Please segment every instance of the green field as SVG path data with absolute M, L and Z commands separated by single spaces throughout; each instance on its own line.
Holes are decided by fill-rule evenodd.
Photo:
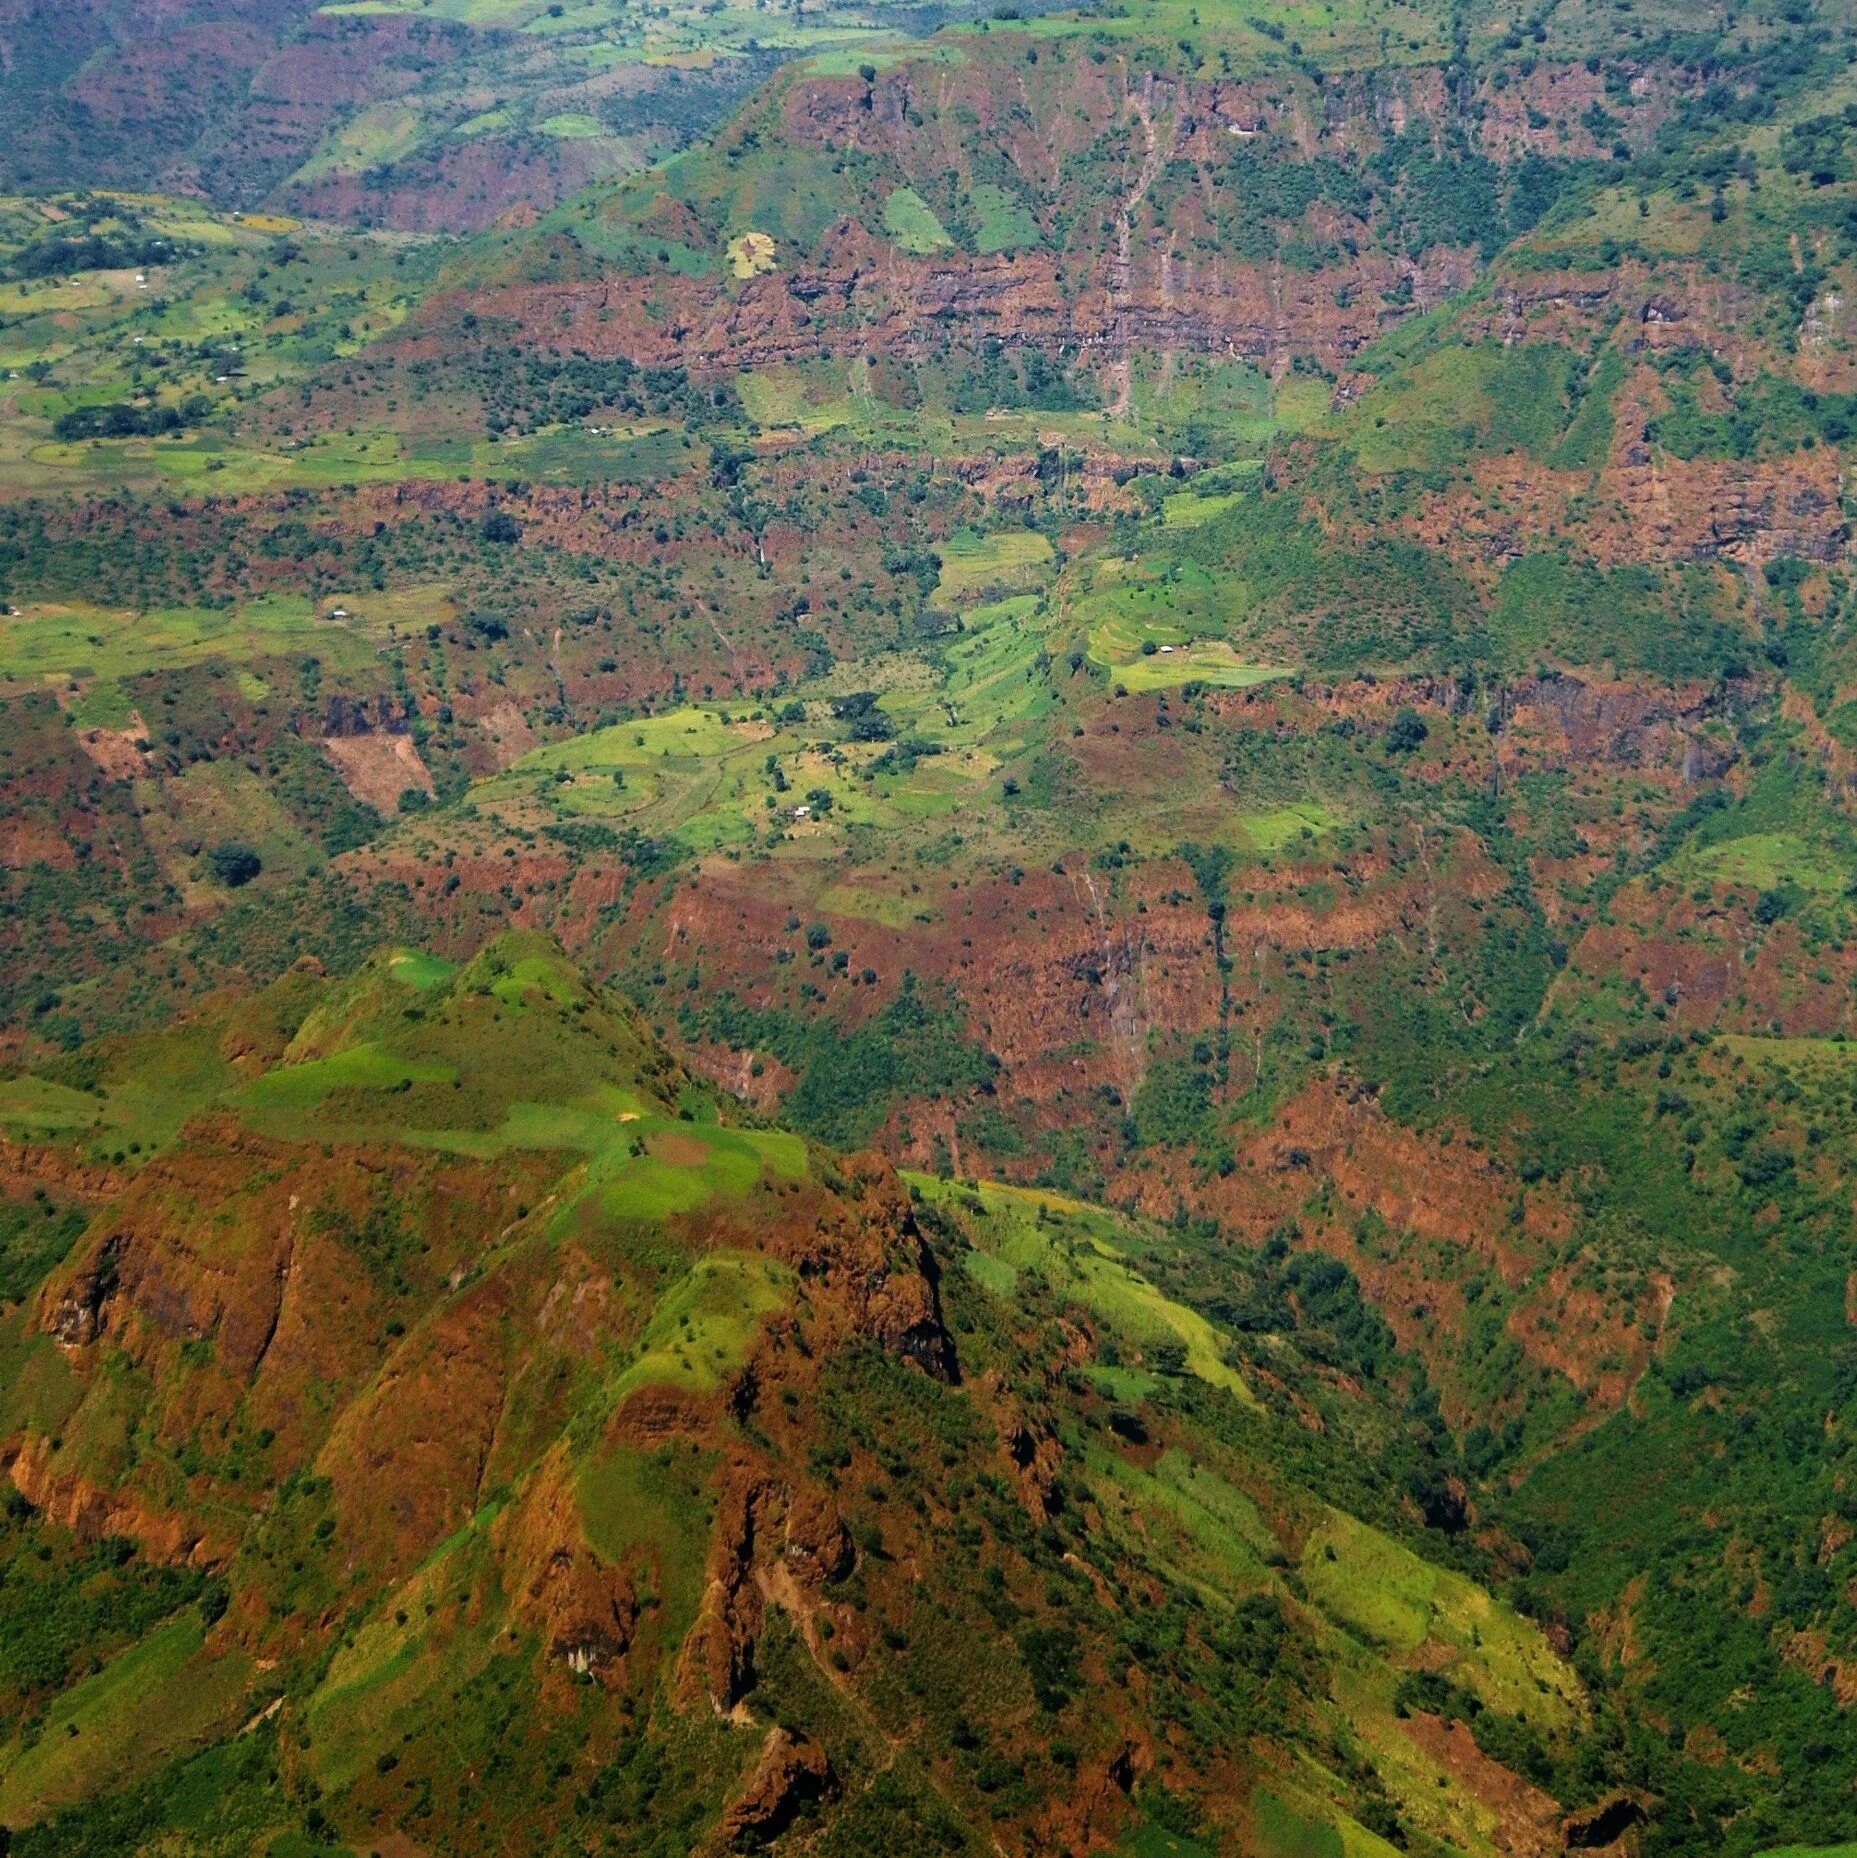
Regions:
M 988 532 L 958 531 L 940 547 L 942 565 L 935 595 L 937 602 L 952 604 L 981 595 L 1017 590 L 1042 581 L 1053 554 L 1048 538 L 1033 530 L 1000 529 Z
M 785 1305 L 794 1280 L 790 1271 L 756 1255 L 716 1254 L 700 1259 L 687 1278 L 664 1295 L 641 1338 L 637 1358 L 620 1373 L 612 1393 L 616 1403 L 639 1388 L 667 1386 L 698 1393 L 711 1390 L 742 1362 L 764 1316 Z
M 674 1645 L 696 1616 L 703 1592 L 701 1553 L 712 1523 L 714 1503 L 702 1484 L 713 1455 L 686 1447 L 662 1447 L 648 1453 L 615 1445 L 589 1454 L 580 1463 L 576 1485 L 578 1508 L 588 1543 L 615 1566 L 645 1560 L 663 1589 L 665 1638 Z
M 426 127 L 417 108 L 399 104 L 384 104 L 363 110 L 328 139 L 318 154 L 298 172 L 301 179 L 312 180 L 332 174 L 357 172 L 394 162 L 408 154 L 421 142 Z
M 1327 833 L 1341 823 L 1340 817 L 1319 802 L 1303 801 L 1274 808 L 1246 811 L 1241 817 L 1241 829 L 1250 846 L 1262 854 L 1271 855 Z
M 937 216 L 913 188 L 903 187 L 891 192 L 885 202 L 883 214 L 885 227 L 893 241 L 904 251 L 913 255 L 926 255 L 952 246 L 953 241 Z
M 595 824 L 674 836 L 691 852 L 740 850 L 771 829 L 795 847 L 823 854 L 851 828 L 903 829 L 998 799 L 1001 766 L 1031 747 L 1054 702 L 1049 675 L 1038 664 L 1045 640 L 1035 597 L 1022 595 L 968 609 L 961 632 L 943 641 L 929 662 L 903 654 L 877 668 L 881 708 L 898 739 L 929 745 L 935 752 L 900 761 L 882 740 L 840 745 L 820 738 L 844 732 L 829 713 L 850 674 L 838 675 L 801 694 L 807 720 L 775 722 L 762 710 L 743 715 L 693 707 L 621 724 L 532 751 L 504 773 L 477 784 L 479 800 L 515 817 Z M 975 587 L 1043 573 L 1050 545 L 1036 533 L 1006 531 L 953 545 L 949 557 Z
M 1253 1795 L 1252 1808 L 1260 1858 L 1389 1858 L 1398 1848 L 1365 1829 L 1345 1814 L 1300 1798 L 1294 1803 L 1267 1788 Z
M 210 1026 L 180 1025 L 126 1047 L 95 1082 L 82 1089 L 32 1074 L 0 1081 L 0 1129 L 30 1139 L 61 1134 L 94 1134 L 99 1146 L 133 1156 L 149 1155 L 173 1140 L 192 1115 L 233 1083 L 234 1077 Z
M 1494 451 L 1524 450 L 1546 455 L 1567 422 L 1574 357 L 1566 351 L 1546 344 L 1515 348 L 1451 344 L 1399 374 L 1396 384 L 1364 394 L 1337 423 L 1367 470 L 1384 471 L 1459 457 L 1466 443 Z
M 1033 214 L 1022 199 L 1000 186 L 982 183 L 974 187 L 971 198 L 975 221 L 975 248 L 982 255 L 1034 247 L 1043 242 L 1043 235 Z
M 1337 1510 L 1314 1527 L 1304 1548 L 1302 1571 L 1312 1599 L 1337 1622 L 1383 1651 L 1405 1657 L 1430 1647 L 1457 1681 L 1476 1693 L 1489 1708 L 1563 1727 L 1584 1711 L 1582 1686 L 1570 1667 L 1554 1652 L 1535 1624 L 1520 1617 L 1477 1585 L 1423 1560 L 1402 1544 Z
M 82 605 L 27 606 L 14 618 L 0 618 L 0 674 L 19 678 L 122 679 L 153 669 L 173 669 L 201 664 L 209 659 L 249 660 L 314 650 L 338 662 L 351 655 L 369 653 L 366 618 L 331 619 L 336 602 L 314 603 L 304 597 L 280 595 L 221 609 L 158 609 L 144 614 Z
M 912 1191 L 932 1204 L 956 1203 L 977 1215 L 973 1228 L 985 1246 L 974 1255 L 975 1274 L 997 1295 L 1009 1295 L 1020 1270 L 1035 1267 L 1067 1285 L 1072 1294 L 1133 1341 L 1179 1343 L 1188 1372 L 1251 1403 L 1250 1390 L 1224 1360 L 1224 1339 L 1205 1318 L 1164 1297 L 1122 1260 L 1125 1231 L 1095 1208 L 1055 1195 L 986 1182 L 971 1190 L 917 1174 L 909 1177 Z
M 211 434 L 171 439 L 90 440 L 35 444 L 11 472 L 21 486 L 125 484 L 147 488 L 194 485 L 226 494 L 263 489 L 322 489 L 515 470 L 547 483 L 657 482 L 691 466 L 691 440 L 676 427 L 650 421 L 596 431 L 568 426 L 494 442 L 461 438 L 423 438 L 411 444 L 396 433 L 380 431 L 322 438 L 283 450 L 260 450 Z
M 404 1058 L 367 1044 L 358 1044 L 327 1058 L 277 1068 L 243 1087 L 238 1097 L 255 1109 L 272 1111 L 311 1108 L 336 1091 L 392 1092 L 414 1083 L 451 1082 L 457 1072 L 450 1064 Z
M 1247 688 L 1289 675 L 1285 668 L 1245 662 L 1224 638 L 1194 637 L 1187 622 L 1169 617 L 1169 604 L 1146 590 L 1134 590 L 1124 608 L 1093 627 L 1089 634 L 1089 656 L 1130 690 L 1169 688 L 1195 681 L 1230 688 Z
M 1671 865 L 1671 875 L 1683 883 L 1693 879 L 1765 889 L 1794 885 L 1816 894 L 1833 895 L 1842 892 L 1849 880 L 1848 867 L 1833 845 L 1795 830 L 1782 828 L 1724 840 L 1680 855 Z

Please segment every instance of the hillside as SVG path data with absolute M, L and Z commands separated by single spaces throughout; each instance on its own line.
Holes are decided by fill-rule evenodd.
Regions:
M 1391 1473 L 1438 1477 L 1426 1430 L 1300 1356 L 1294 1335 L 1243 1344 L 1142 1275 L 1180 1242 L 1053 1195 L 911 1177 L 736 1120 L 542 940 L 504 936 L 463 967 L 390 949 L 340 983 L 306 970 L 149 1037 L 102 1046 L 7 1088 L 126 1138 L 123 1161 L 89 1174 L 69 1146 L 6 1152 L 7 1169 L 69 1181 L 9 1233 L 3 1412 L 15 1499 L 1 1584 L 13 1735 L 0 1754 L 0 1805 L 21 1851 L 94 1849 L 173 1826 L 213 1847 L 266 1825 L 327 1826 L 355 1845 L 404 1824 L 426 1848 L 470 1849 L 473 1826 L 541 1851 L 577 1823 L 621 1850 L 723 1849 L 794 1828 L 796 1849 L 969 1850 L 987 1838 L 1196 1851 L 1195 1830 L 1248 1825 L 1255 1849 L 1294 1850 L 1332 1824 L 1359 1850 L 1385 1849 L 1360 1823 L 1470 1850 L 1551 1848 L 1560 1813 L 1541 1789 L 1498 1780 L 1486 1746 L 1563 1764 L 1615 1762 L 1584 1686 L 1546 1636 L 1433 1551 Z M 176 1103 L 150 1077 L 185 1078 L 192 1116 L 176 1130 Z M 1364 1446 L 1390 1476 L 1383 1486 L 1344 1468 Z
M 974 9 L 919 0 L 878 0 L 770 13 L 764 6 L 677 3 L 643 8 L 608 0 L 80 0 L 56 7 L 16 3 L 0 11 L 0 99 L 11 129 L 0 163 L 0 186 L 10 190 L 110 187 L 202 195 L 224 209 L 275 207 L 329 221 L 416 233 L 471 231 L 560 202 L 593 182 L 640 169 L 698 138 L 782 61 L 821 48 L 836 52 L 919 34 Z
M 82 72 L 15 58 L 20 161 L 206 22 L 232 36 L 223 106 L 74 143 L 0 205 L 0 1309 L 0 1453 L 12 1485 L 0 1586 L 0 1820 L 21 1850 L 953 1852 L 1839 1854 L 1857 1781 L 1851 1178 L 1857 1134 L 1857 691 L 1846 461 L 1857 429 L 1857 25 L 1844 5 L 1258 6 L 1142 0 L 1076 10 L 249 9 L 62 16 Z M 264 112 L 282 59 L 309 100 L 284 134 Z

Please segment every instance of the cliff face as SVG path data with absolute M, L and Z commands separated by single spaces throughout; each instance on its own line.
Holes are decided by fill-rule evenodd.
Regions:
M 747 1418 L 760 1411 L 789 1434 L 831 1363 L 863 1347 L 945 1384 L 959 1377 L 931 1262 L 895 1173 L 874 1159 L 822 1172 L 783 1136 L 779 1167 L 721 1198 L 676 1192 L 678 1169 L 702 1170 L 711 1149 L 656 1094 L 676 1072 L 653 1056 L 618 1119 L 689 1209 L 662 1227 L 663 1260 L 640 1271 L 582 1173 L 533 1148 L 482 1158 L 433 1152 L 392 1133 L 301 1141 L 250 1126 L 281 1049 L 262 1059 L 241 1040 L 245 1086 L 127 1180 L 59 1166 L 58 1151 L 8 1150 L 17 1175 L 98 1201 L 90 1230 L 25 1311 L 27 1369 L 9 1369 L 0 1448 L 13 1488 L 45 1518 L 85 1539 L 121 1537 L 148 1555 L 225 1575 L 232 1601 L 217 1640 L 222 1661 L 244 1646 L 287 1665 L 321 1643 L 345 1609 L 374 1606 L 479 1517 L 515 1633 L 538 1635 L 536 1682 L 570 1687 L 577 1677 L 649 1698 L 671 1674 L 690 1707 L 729 1713 L 751 1681 L 764 1587 L 801 1612 L 851 1570 L 853 1550 L 828 1491 Z M 714 1531 L 626 1546 L 629 1524 L 603 1524 L 597 1467 L 676 1449 L 703 1459 Z M 301 1077 L 379 1046 L 352 1042 L 380 1013 L 403 1019 L 389 961 L 357 991 L 294 979 L 286 989 Z M 491 976 L 540 962 L 547 988 L 580 987 L 535 941 L 517 941 L 473 970 Z M 290 1118 L 333 1135 L 364 1102 L 340 1085 Z M 294 1540 L 279 1492 L 304 1494 L 327 1523 L 282 1566 L 277 1544 Z M 736 1812 L 744 1825 L 771 1816 L 811 1758 L 785 1777 L 761 1775 Z M 666 1638 L 654 1595 L 708 1580 L 708 1598 Z M 609 1066 L 617 1009 L 595 1005 L 591 1028 Z M 509 987 L 500 1014 L 546 1014 L 539 1000 Z M 524 1495 L 505 1511 L 486 1491 L 514 1483 Z
M 1480 270 L 1479 243 L 1495 228 L 1460 214 L 1456 233 L 1400 228 L 1401 162 L 1450 149 L 1451 173 L 1475 173 L 1495 214 L 1506 164 L 1573 164 L 1598 154 L 1589 125 L 1603 83 L 1582 65 L 1534 64 L 1522 80 L 1458 96 L 1436 68 L 1243 81 L 1165 75 L 1121 48 L 1087 57 L 1057 41 L 1033 70 L 1022 55 L 966 40 L 952 63 L 906 61 L 870 79 L 800 76 L 749 107 L 692 173 L 641 181 L 579 217 L 588 245 L 666 239 L 716 252 L 759 211 L 776 243 L 777 270 L 745 280 L 657 271 L 472 289 L 472 302 L 540 343 L 711 368 L 997 337 L 1114 360 L 1163 351 L 1242 357 L 1281 371 L 1296 357 L 1338 369 L 1387 328 L 1463 288 Z M 809 175 L 800 197 L 744 209 L 728 185 L 778 150 Z M 1635 76 L 1625 135 L 1647 140 L 1690 77 L 1650 65 Z M 886 231 L 886 202 L 905 186 L 947 220 L 918 254 Z M 1024 216 L 1009 235 L 972 216 L 987 192 Z M 426 318 L 441 326 L 457 309 L 440 300 Z
M 1428 308 L 1471 281 L 1477 269 L 1471 254 L 1438 251 L 1417 262 L 1371 255 L 1319 274 L 1208 257 L 1179 260 L 1151 249 L 1125 263 L 1108 257 L 1079 276 L 1056 254 L 1014 254 L 967 260 L 911 259 L 877 246 L 854 220 L 835 223 L 825 262 L 734 288 L 721 282 L 612 278 L 593 283 L 490 288 L 468 298 L 471 314 L 495 316 L 531 339 L 595 354 L 707 369 L 808 360 L 870 348 L 899 352 L 957 334 L 964 343 L 992 339 L 1077 351 L 1094 360 L 1168 351 L 1241 358 L 1279 369 L 1298 354 L 1338 368 L 1402 313 L 1383 310 L 1381 298 L 1397 289 L 1411 307 Z M 433 321 L 448 319 L 442 301 L 427 313 Z

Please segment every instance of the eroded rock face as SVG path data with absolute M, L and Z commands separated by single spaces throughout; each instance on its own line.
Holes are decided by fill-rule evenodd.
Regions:
M 1504 710 L 1528 736 L 1568 767 L 1598 761 L 1612 767 L 1682 769 L 1682 779 L 1693 780 L 1723 772 L 1737 754 L 1732 743 L 1707 741 L 1696 733 L 1722 714 L 1727 703 L 1718 685 L 1653 686 L 1646 683 L 1561 676 L 1518 680 L 1503 691 Z
M 755 1651 L 762 1615 L 762 1594 L 753 1576 L 757 1558 L 770 1546 L 766 1524 L 781 1502 L 778 1488 L 746 1467 L 723 1487 L 711 1544 L 708 1577 L 697 1620 L 685 1640 L 678 1662 L 676 1692 L 684 1708 L 696 1708 L 705 1703 L 719 1715 L 731 1714 L 753 1684 Z
M 330 738 L 349 738 L 381 733 L 404 734 L 411 724 L 405 702 L 391 694 L 373 696 L 332 693 L 325 699 L 321 720 L 320 735 Z
M 95 1342 L 103 1330 L 110 1302 L 118 1289 L 119 1265 L 127 1241 L 124 1234 L 114 1231 L 97 1246 L 87 1261 L 51 1300 L 44 1325 L 62 1343 L 70 1347 L 83 1347 Z
M 943 1324 L 939 1299 L 939 1269 L 909 1216 L 903 1222 L 903 1239 L 915 1252 L 912 1260 L 905 1255 L 905 1269 L 891 1271 L 872 1297 L 870 1312 L 873 1332 L 888 1349 L 910 1361 L 936 1379 L 955 1383 L 960 1377 L 953 1340 Z
M 38 1295 L 36 1332 L 67 1351 L 80 1394 L 61 1427 L 73 1444 L 112 1424 L 111 1365 L 130 1364 L 152 1388 L 136 1419 L 150 1452 L 85 1462 L 97 1488 L 76 1494 L 57 1454 L 35 1469 L 36 1433 L 22 1437 L 13 1474 L 76 1504 L 78 1517 L 123 1517 L 109 1526 L 165 1554 L 170 1544 L 236 1540 L 229 1518 L 263 1505 L 269 1486 L 206 1468 L 191 1480 L 163 1479 L 157 1468 L 190 1438 L 262 1432 L 274 1471 L 309 1470 L 330 1440 L 337 1499 L 385 1566 L 413 1563 L 469 1515 L 505 1393 L 495 1285 L 457 1299 L 409 1335 L 390 1307 L 402 1294 L 370 1264 L 363 1233 L 373 1219 L 383 1242 L 420 1259 L 419 1289 L 440 1296 L 458 1259 L 475 1253 L 507 1220 L 507 1187 L 493 1170 L 387 1151 L 280 1142 L 223 1117 L 199 1120 L 183 1141 L 144 1163 Z M 228 1038 L 233 1051 L 250 1054 L 253 1040 Z
M 606 1564 L 586 1543 L 564 1457 L 557 1456 L 543 1469 L 504 1529 L 505 1577 L 513 1595 L 516 1617 L 544 1635 L 548 1656 L 570 1672 L 610 1686 L 617 1683 L 636 1628 L 639 1604 L 634 1584 L 626 1572 Z
M 0 1463 L 12 1485 L 32 1507 L 85 1541 L 114 1536 L 136 1541 L 145 1553 L 168 1562 L 218 1567 L 233 1553 L 234 1539 L 222 1528 L 214 1528 L 185 1514 L 142 1500 L 136 1493 L 107 1488 L 70 1467 L 53 1440 L 40 1435 L 10 1453 L 0 1448 Z
M 43 1188 L 87 1205 L 97 1205 L 121 1192 L 127 1181 L 122 1171 L 103 1162 L 90 1160 L 50 1143 L 36 1143 L 0 1138 L 0 1186 L 21 1193 Z
M 837 1791 L 837 1780 L 824 1748 L 806 1734 L 779 1727 L 770 1729 L 751 1777 L 736 1798 L 725 1808 L 718 1833 L 722 1844 L 737 1848 L 770 1840 L 786 1828 L 804 1803 L 832 1797 Z
M 794 1494 L 786 1509 L 783 1552 L 786 1562 L 804 1586 L 839 1580 L 850 1572 L 856 1558 L 852 1539 L 835 1502 L 823 1489 L 805 1485 Z
M 810 74 L 787 82 L 765 101 L 752 133 L 833 158 L 851 155 L 881 171 L 983 178 L 975 150 L 1002 151 L 1041 221 L 1062 213 L 1062 234 L 1047 226 L 1048 244 L 1006 252 L 909 254 L 874 230 L 883 194 L 861 199 L 848 184 L 840 216 L 798 251 L 783 243 L 779 270 L 753 278 L 603 275 L 572 237 L 537 240 L 526 280 L 489 279 L 470 304 L 534 343 L 707 370 L 906 350 L 947 333 L 1078 351 L 1117 362 L 1153 350 L 1248 358 L 1273 369 L 1305 356 L 1338 370 L 1392 324 L 1432 306 L 1472 282 L 1484 262 L 1474 244 L 1407 255 L 1353 208 L 1318 202 L 1305 228 L 1326 252 L 1318 269 L 1235 251 L 1221 192 L 1247 183 L 1235 159 L 1287 165 L 1322 159 L 1357 164 L 1418 125 L 1460 120 L 1503 163 L 1541 150 L 1562 158 L 1603 153 L 1587 121 L 1604 89 L 1584 64 L 1538 64 L 1466 104 L 1436 67 L 1332 76 L 1318 86 L 1287 73 L 1265 80 L 1180 76 L 1144 67 L 1138 52 L 1089 61 L 1055 54 L 1028 91 L 1022 66 L 977 44 L 966 49 L 958 95 L 907 62 L 871 80 Z M 625 198 L 617 207 L 644 236 L 713 247 L 714 231 L 667 187 L 656 200 Z M 1628 136 L 1649 137 L 1683 79 L 1656 65 L 1637 73 Z M 433 352 L 465 305 L 436 299 L 398 342 L 408 353 Z M 1120 156 L 1078 200 L 1080 166 L 1105 147 Z M 1590 314 L 1609 290 L 1589 277 L 1560 286 Z
M 1382 331 L 1382 295 L 1392 291 L 1417 308 L 1437 302 L 1474 281 L 1475 254 L 1440 250 L 1417 262 L 1365 254 L 1332 272 L 1298 274 L 1243 261 L 1163 262 L 1158 249 L 1114 276 L 1109 259 L 1081 286 L 1066 277 L 1054 255 L 1030 253 L 952 261 L 909 259 L 888 250 L 879 261 L 860 262 L 850 224 L 833 262 L 760 278 L 736 290 L 717 280 L 613 278 L 488 289 L 471 297 L 474 314 L 502 319 L 532 340 L 546 339 L 593 353 L 706 371 L 735 366 L 768 367 L 853 352 L 903 352 L 954 327 L 969 335 L 1118 356 L 1149 349 L 1236 356 L 1273 366 L 1296 352 L 1340 368 Z M 401 346 L 414 356 L 452 340 L 435 326 L 462 312 L 462 303 L 437 298 Z M 668 296 L 676 302 L 674 315 L 653 318 L 646 306 Z
M 915 1223 L 906 1192 L 892 1165 L 874 1154 L 851 1157 L 845 1164 L 857 1200 L 834 1199 L 811 1224 L 770 1233 L 767 1248 L 807 1279 L 820 1281 L 834 1293 L 835 1323 L 842 1322 L 849 1332 L 874 1339 L 940 1380 L 958 1381 L 959 1369 L 953 1342 L 942 1321 L 937 1266 Z

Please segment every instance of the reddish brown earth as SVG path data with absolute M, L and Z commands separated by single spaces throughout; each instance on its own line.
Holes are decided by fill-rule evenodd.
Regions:
M 351 793 L 372 805 L 384 817 L 390 817 L 397 811 L 402 794 L 411 788 L 429 794 L 434 790 L 431 775 L 409 734 L 370 731 L 362 734 L 326 737 L 321 745 Z
M 1526 1858 L 1544 1858 L 1563 1851 L 1559 1808 L 1554 1799 L 1480 1752 L 1468 1725 L 1460 1721 L 1448 1722 L 1420 1711 L 1409 1719 L 1408 1734 L 1477 1803 L 1496 1816 L 1496 1849 Z
M 964 340 L 990 337 L 1120 356 L 1135 348 L 1239 356 L 1270 366 L 1287 363 L 1292 348 L 1338 366 L 1381 331 L 1377 294 L 1403 278 L 1411 283 L 1414 303 L 1429 307 L 1472 281 L 1475 265 L 1467 254 L 1432 255 L 1420 266 L 1363 257 L 1345 279 L 1359 309 L 1337 309 L 1334 279 L 1213 260 L 1199 266 L 1138 259 L 1124 284 L 1099 276 L 1072 293 L 1056 256 L 1021 253 L 954 261 L 908 258 L 846 219 L 828 232 L 819 266 L 734 282 L 612 276 L 596 282 L 494 287 L 430 301 L 416 328 L 395 343 L 409 359 L 441 352 L 462 313 L 496 317 L 520 336 L 553 348 L 701 368 L 772 365 L 871 350 L 901 351 L 944 328 L 960 327 Z

